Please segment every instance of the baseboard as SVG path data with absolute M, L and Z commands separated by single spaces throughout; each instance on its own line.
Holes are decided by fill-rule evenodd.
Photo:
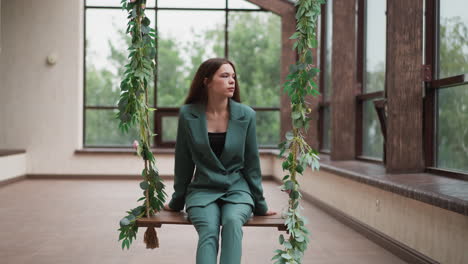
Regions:
M 22 176 L 18 176 L 11 178 L 3 180 L 0 180 L 0 187 L 4 187 L 4 186 L 18 182 L 23 180 L 27 178 L 27 176 L 25 175 L 20 175 Z
M 142 179 L 141 175 L 134 174 L 122 175 L 100 175 L 80 174 L 28 174 L 26 179 L 41 179 L 64 180 L 135 180 Z M 159 175 L 164 180 L 170 180 L 174 177 L 170 175 Z
M 41 179 L 62 180 L 136 180 L 141 179 L 141 175 L 100 175 L 78 174 L 66 174 L 68 175 L 62 174 L 27 174 L 29 175 L 24 175 L 0 181 L 0 187 L 16 182 L 27 179 Z M 159 175 L 164 180 L 173 180 L 174 177 L 171 175 Z M 274 180 L 274 176 L 270 175 L 263 176 L 263 180 L 270 181 Z

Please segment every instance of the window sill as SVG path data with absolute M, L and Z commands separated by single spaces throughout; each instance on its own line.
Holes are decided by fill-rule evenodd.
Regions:
M 115 147 L 117 148 L 86 148 L 75 150 L 74 154 L 79 155 L 94 155 L 107 154 L 118 155 L 122 154 L 127 155 L 131 155 L 136 154 L 135 149 L 131 148 L 119 148 Z M 154 154 L 173 154 L 175 149 L 171 148 L 160 148 L 154 149 L 155 148 L 151 149 Z
M 124 155 L 131 155 L 136 154 L 134 148 L 82 148 L 84 149 L 79 149 L 74 152 L 77 155 L 97 155 L 106 154 L 106 155 L 110 154 L 115 155 L 113 154 L 119 155 L 123 154 Z M 152 152 L 155 154 L 174 154 L 175 150 L 174 148 L 151 148 Z M 271 154 L 276 155 L 280 153 L 276 148 L 260 148 L 259 151 L 260 154 Z
M 0 157 L 5 156 L 7 156 L 19 154 L 25 154 L 26 152 L 26 150 L 20 149 L 0 149 Z
M 446 177 L 430 173 L 410 173 L 392 174 L 386 173 L 384 165 L 355 160 L 343 161 L 331 161 L 329 155 L 321 155 L 320 156 L 321 169 L 335 174 L 341 176 L 388 191 L 413 199 L 445 209 L 467 216 L 468 216 L 468 181 Z

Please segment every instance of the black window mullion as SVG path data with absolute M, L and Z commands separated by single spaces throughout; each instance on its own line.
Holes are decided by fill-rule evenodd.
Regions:
M 226 0 L 225 3 L 225 39 L 225 58 L 229 58 L 229 47 L 228 43 L 229 39 L 229 33 L 228 29 L 229 25 L 229 17 L 228 0 Z
M 156 33 L 155 44 L 156 51 L 155 56 L 155 72 L 153 80 L 154 80 L 154 86 L 153 84 L 154 90 L 154 104 L 152 107 L 156 108 L 157 104 L 158 96 L 157 98 L 158 84 L 158 76 L 159 76 L 158 72 L 159 68 L 158 57 L 159 44 L 158 37 L 159 39 L 158 24 L 158 0 L 155 0 L 155 29 Z M 154 115 L 153 116 L 154 131 L 152 132 L 155 133 L 158 128 L 157 123 L 157 113 L 155 113 L 159 110 L 156 110 Z M 158 139 L 155 135 L 155 137 L 153 137 L 153 144 L 155 147 L 158 146 Z
M 87 55 L 86 48 L 86 14 L 87 12 L 86 1 L 83 1 L 84 14 L 83 23 L 83 31 L 84 35 L 83 42 L 84 51 L 83 62 L 83 82 L 84 86 L 83 93 L 83 102 L 82 111 L 83 123 L 82 132 L 82 147 L 86 147 L 85 143 L 86 135 L 86 111 L 85 113 L 86 105 L 86 53 Z
M 154 59 L 156 63 L 155 67 L 154 86 L 154 93 L 153 98 L 154 102 L 151 106 L 158 109 L 154 113 L 153 120 L 154 130 L 159 130 L 160 135 L 154 138 L 153 145 L 155 146 L 174 147 L 173 143 L 168 144 L 162 141 L 162 135 L 163 131 L 162 122 L 162 118 L 166 116 L 174 116 L 174 112 L 178 112 L 179 108 L 168 108 L 166 107 L 158 108 L 158 82 L 159 62 L 158 64 L 159 43 L 158 38 L 155 39 L 155 46 L 157 51 Z M 237 8 L 229 9 L 229 0 L 225 0 L 226 5 L 225 8 L 212 9 L 206 8 L 159 8 L 158 0 L 155 0 L 155 7 L 147 7 L 146 9 L 155 11 L 154 19 L 156 32 L 158 32 L 158 10 L 178 10 L 201 11 L 225 11 L 225 57 L 229 58 L 229 11 L 255 12 L 267 12 L 269 11 L 263 8 L 257 9 L 249 9 Z M 84 89 L 83 98 L 83 107 L 82 111 L 83 115 L 83 139 L 82 143 L 85 147 L 86 123 L 86 110 L 92 109 L 97 110 L 107 110 L 118 109 L 118 106 L 101 106 L 97 105 L 91 106 L 86 106 L 86 89 Z M 84 82 L 86 85 L 86 9 L 122 9 L 118 6 L 87 6 L 85 0 L 83 4 L 85 10 L 84 15 L 84 35 L 85 37 L 83 41 L 85 49 L 83 61 Z M 275 111 L 280 112 L 280 107 L 251 107 L 256 111 L 262 112 L 265 111 Z M 122 146 L 110 146 L 113 148 L 122 148 Z M 92 146 L 96 148 L 100 146 Z M 101 146 L 106 148 L 109 146 Z

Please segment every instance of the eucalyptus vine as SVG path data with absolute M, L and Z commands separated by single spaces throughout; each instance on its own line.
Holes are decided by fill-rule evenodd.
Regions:
M 313 67 L 312 49 L 317 47 L 316 31 L 318 18 L 321 11 L 321 6 L 326 0 L 297 0 L 296 5 L 296 18 L 297 22 L 296 31 L 290 38 L 296 40 L 292 48 L 299 54 L 299 59 L 295 64 L 291 65 L 284 88 L 290 98 L 292 111 L 291 115 L 293 127 L 292 131 L 288 131 L 285 136 L 286 140 L 279 144 L 280 152 L 279 156 L 285 158 L 281 167 L 289 173 L 282 178 L 283 184 L 281 188 L 289 193 L 288 211 L 284 213 L 286 217 L 285 222 L 290 237 L 286 238 L 282 233 L 279 237 L 279 243 L 285 248 L 276 250 L 272 259 L 281 264 L 298 264 L 302 262 L 302 258 L 309 242 L 310 231 L 305 226 L 306 220 L 300 213 L 299 201 L 302 196 L 299 190 L 300 185 L 297 179 L 297 174 L 302 174 L 306 167 L 310 166 L 314 171 L 319 169 L 318 152 L 310 147 L 303 137 L 309 126 L 311 109 L 305 100 L 306 95 L 319 96 L 318 86 L 314 79 L 320 70 Z M 288 155 L 284 155 L 287 150 Z
M 126 212 L 127 216 L 120 220 L 119 241 L 122 240 L 122 249 L 129 247 L 136 235 L 138 228 L 135 221 L 142 217 L 149 217 L 163 208 L 167 195 L 164 190 L 165 187 L 155 165 L 155 159 L 151 149 L 151 139 L 156 135 L 151 132 L 149 117 L 149 112 L 157 110 L 148 106 L 148 88 L 155 71 L 155 64 L 154 60 L 156 53 L 155 43 L 156 33 L 154 29 L 150 27 L 150 20 L 145 16 L 146 0 L 121 0 L 122 8 L 128 12 L 128 25 L 126 31 L 131 37 L 131 43 L 129 49 L 129 63 L 125 65 L 124 77 L 120 85 L 121 90 L 116 118 L 119 119 L 119 129 L 126 134 L 130 126 L 138 125 L 139 135 L 139 144 L 135 144 L 137 155 L 143 159 L 144 165 L 141 175 L 143 179 L 140 183 L 140 187 L 143 191 L 143 196 L 136 201 L 142 204 Z M 151 227 L 146 230 L 144 240 L 148 248 L 157 248 L 159 244 L 155 229 Z

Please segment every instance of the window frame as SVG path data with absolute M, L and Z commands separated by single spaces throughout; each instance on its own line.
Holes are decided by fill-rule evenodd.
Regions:
M 438 108 L 437 99 L 437 92 L 442 89 L 449 89 L 461 85 L 468 84 L 468 73 L 438 79 L 437 74 L 439 62 L 438 58 L 439 54 L 438 40 L 439 36 L 440 0 L 425 0 L 425 15 L 424 19 L 425 23 L 424 42 L 425 47 L 424 75 L 424 107 L 423 111 L 424 141 L 424 145 L 425 171 L 430 173 L 439 174 L 445 176 L 459 179 L 468 180 L 468 172 L 446 169 L 437 167 L 437 114 Z
M 84 34 L 83 41 L 83 102 L 82 117 L 83 115 L 82 146 L 86 148 L 100 149 L 105 148 L 118 149 L 131 147 L 131 145 L 86 145 L 86 110 L 92 109 L 95 110 L 113 110 L 119 107 L 115 106 L 88 105 L 86 103 L 86 20 L 86 14 L 88 9 L 104 9 L 109 10 L 114 9 L 121 10 L 121 6 L 98 6 L 96 5 L 88 6 L 86 0 L 83 0 L 83 30 Z M 155 7 L 146 7 L 146 10 L 155 10 L 154 21 L 156 31 L 158 27 L 157 19 L 158 17 L 158 10 L 185 11 L 225 11 L 224 45 L 225 44 L 224 54 L 225 58 L 229 58 L 229 33 L 228 29 L 229 25 L 229 12 L 233 11 L 238 12 L 269 12 L 278 15 L 264 8 L 253 2 L 244 0 L 258 6 L 258 9 L 229 8 L 229 0 L 225 0 L 225 8 L 172 8 L 158 7 L 158 1 L 155 0 Z M 171 148 L 175 148 L 175 141 L 162 141 L 164 129 L 162 123 L 162 117 L 169 117 L 178 116 L 179 107 L 158 107 L 157 94 L 158 89 L 157 85 L 157 81 L 158 74 L 155 75 L 154 82 L 154 105 L 149 106 L 158 109 L 154 112 L 153 121 L 154 127 L 159 130 L 151 143 L 154 147 Z M 260 112 L 270 111 L 271 112 L 275 111 L 281 115 L 281 107 L 259 107 L 251 106 L 255 111 Z M 259 149 L 266 149 L 277 148 L 277 145 L 259 145 Z M 158 62 L 158 52 L 156 52 L 155 61 Z M 158 41 L 156 41 L 156 49 L 158 50 Z M 156 71 L 158 71 L 158 63 L 156 63 Z M 281 127 L 278 133 L 281 134 Z M 279 104 L 281 104 L 281 97 L 280 100 Z
M 325 80 L 327 48 L 327 36 L 328 30 L 334 30 L 327 28 L 328 23 L 327 22 L 328 17 L 327 12 L 327 5 L 333 2 L 328 1 L 321 6 L 320 29 L 320 51 L 319 66 L 321 69 L 321 73 L 319 77 L 319 90 L 321 95 L 319 98 L 318 130 L 319 152 L 325 154 L 331 154 L 332 148 L 331 141 L 332 141 L 330 137 L 330 144 L 329 149 L 324 149 L 324 133 L 326 133 L 325 128 L 325 114 L 326 108 L 330 108 L 330 113 L 329 120 L 331 130 L 331 95 L 326 99 L 325 92 Z M 331 92 L 332 87 L 329 87 Z M 331 53 L 329 56 L 332 57 Z
M 365 74 L 366 60 L 365 56 L 366 52 L 366 20 L 367 22 L 366 14 L 367 0 L 357 0 L 357 29 L 356 72 L 356 79 L 357 83 L 356 92 L 356 109 L 355 146 L 356 160 L 371 162 L 379 164 L 385 164 L 386 141 L 384 137 L 383 144 L 383 159 L 376 158 L 363 155 L 363 141 L 364 133 L 363 126 L 364 104 L 365 102 L 379 99 L 384 99 L 386 95 L 385 91 L 386 89 L 386 81 L 384 82 L 384 91 L 365 92 Z M 386 14 L 388 9 L 388 0 L 386 2 Z M 386 17 L 386 28 L 388 23 L 387 15 Z M 381 131 L 383 137 L 385 133 Z M 387 65 L 387 57 L 385 62 Z M 387 66 L 385 70 L 387 72 Z

